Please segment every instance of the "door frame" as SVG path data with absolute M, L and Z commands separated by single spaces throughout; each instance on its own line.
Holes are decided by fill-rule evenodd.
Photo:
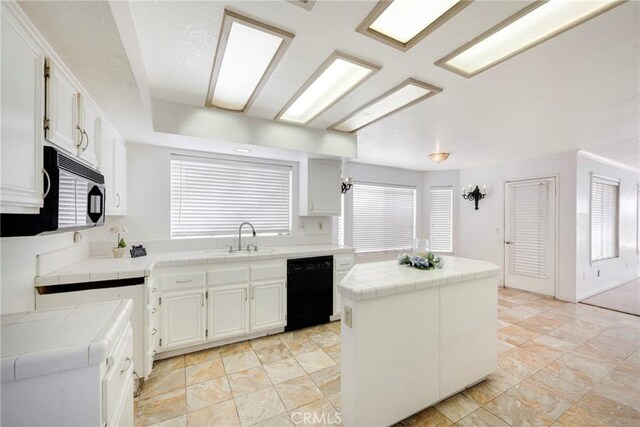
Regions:
M 559 200 L 559 174 L 550 174 L 548 175 L 544 175 L 528 177 L 509 179 L 504 182 L 503 189 L 503 242 L 502 246 L 503 264 L 502 275 L 503 287 L 506 287 L 506 275 L 507 263 L 505 245 L 507 218 L 506 211 L 507 213 L 507 191 L 509 183 L 516 183 L 526 181 L 549 179 L 553 179 L 555 182 L 555 210 L 554 257 L 554 298 L 558 300 L 559 294 L 559 221 L 559 213 L 560 209 Z

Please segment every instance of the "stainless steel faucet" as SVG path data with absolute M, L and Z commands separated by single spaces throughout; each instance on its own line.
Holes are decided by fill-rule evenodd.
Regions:
M 249 225 L 251 228 L 253 235 L 253 237 L 256 237 L 256 233 L 254 228 L 252 224 L 248 222 L 244 222 L 239 226 L 238 237 L 238 251 L 242 251 L 242 244 L 241 240 L 242 236 L 242 227 L 245 225 Z

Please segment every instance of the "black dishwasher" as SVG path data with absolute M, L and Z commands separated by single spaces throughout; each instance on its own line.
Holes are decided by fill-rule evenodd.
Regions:
M 287 325 L 285 330 L 289 331 L 329 322 L 333 311 L 333 257 L 329 256 L 319 257 L 288 260 L 287 265 Z

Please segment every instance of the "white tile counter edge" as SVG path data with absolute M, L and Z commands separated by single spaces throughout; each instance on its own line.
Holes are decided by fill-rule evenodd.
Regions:
M 262 252 L 244 253 L 230 254 L 223 250 L 211 250 L 168 252 L 164 252 L 134 259 L 127 257 L 119 259 L 105 256 L 89 257 L 58 270 L 35 278 L 35 286 L 46 286 L 73 283 L 123 279 L 149 276 L 154 268 L 193 265 L 228 263 L 242 261 L 251 261 L 275 259 L 290 259 L 311 256 L 336 255 L 344 253 L 353 253 L 353 247 L 333 245 L 301 245 L 295 246 L 272 247 Z
M 485 261 L 455 257 L 443 257 L 445 261 L 444 267 L 440 269 L 428 270 L 421 270 L 405 265 L 399 265 L 397 261 L 385 261 L 359 264 L 355 265 L 338 285 L 337 289 L 340 294 L 355 301 L 377 298 L 471 280 L 483 277 L 498 276 L 501 270 L 497 265 Z
M 3 339 L 3 347 L 12 345 L 5 340 L 7 332 L 13 327 L 18 328 L 43 321 L 47 323 L 30 335 L 17 336 L 16 339 L 24 341 L 17 346 L 23 348 L 14 353 L 3 355 L 0 361 L 1 382 L 4 383 L 102 363 L 110 353 L 127 325 L 133 308 L 133 301 L 129 299 L 102 303 L 87 304 L 52 310 L 38 310 L 20 314 L 3 315 L 0 333 Z M 38 349 L 38 345 L 49 335 L 58 333 L 62 335 L 76 327 L 86 324 L 88 317 L 92 317 L 97 322 L 95 328 L 98 332 L 85 342 L 64 343 L 64 340 L 56 340 L 56 344 L 43 349 Z

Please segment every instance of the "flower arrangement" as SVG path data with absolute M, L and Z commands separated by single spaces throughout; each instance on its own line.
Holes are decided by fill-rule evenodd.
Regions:
M 420 253 L 412 255 L 405 253 L 401 254 L 398 258 L 398 264 L 402 265 L 405 264 L 410 266 L 416 268 L 423 270 L 429 270 L 437 268 L 442 268 L 444 265 L 444 260 L 440 257 L 436 256 L 432 251 L 427 253 Z
M 127 246 L 127 244 L 122 235 L 128 233 L 128 227 L 120 225 L 115 225 L 110 228 L 110 232 L 117 235 L 116 247 L 113 248 L 114 252 L 114 256 L 121 257 L 124 250 Z

